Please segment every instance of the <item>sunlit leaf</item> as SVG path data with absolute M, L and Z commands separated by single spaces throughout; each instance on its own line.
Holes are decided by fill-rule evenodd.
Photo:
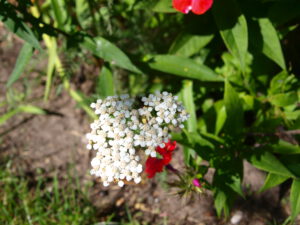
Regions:
M 283 176 L 290 177 L 295 177 L 294 174 L 289 171 L 274 155 L 268 152 L 264 152 L 263 154 L 256 156 L 258 155 L 253 155 L 250 160 L 251 163 L 256 167 L 260 169 L 265 171 Z
M 111 72 L 107 67 L 103 66 L 99 75 L 99 76 L 96 89 L 97 94 L 104 98 L 108 96 L 112 96 L 115 94 L 114 89 L 114 83 L 113 76 Z
M 185 107 L 190 116 L 186 123 L 187 125 L 187 130 L 190 132 L 196 132 L 197 128 L 197 123 L 195 107 L 193 95 L 193 82 L 188 80 L 184 80 L 183 83 L 183 87 L 181 93 L 182 100 Z
M 289 177 L 276 174 L 272 173 L 269 173 L 266 179 L 264 184 L 260 189 L 259 191 L 262 192 L 266 190 L 276 186 L 282 183 L 288 179 Z
M 291 216 L 292 220 L 296 219 L 297 215 L 299 215 L 300 211 L 300 180 L 293 180 L 292 186 L 291 189 L 290 197 L 291 207 Z
M 16 115 L 19 113 L 23 113 L 38 114 L 46 114 L 46 111 L 36 106 L 30 105 L 21 105 L 14 109 L 13 109 L 10 111 L 1 116 L 0 117 L 0 125 L 7 121 L 7 120 Z
M 99 57 L 112 64 L 136 73 L 141 73 L 141 72 L 131 61 L 126 54 L 122 51 L 116 46 L 107 40 L 101 37 L 93 38 L 93 39 L 89 37 L 85 37 L 82 46 L 90 51 L 95 55 Z
M 182 56 L 189 57 L 197 53 L 213 39 L 213 35 L 197 35 L 187 34 L 183 33 L 177 37 L 173 43 L 170 48 L 169 53 Z
M 243 69 L 245 69 L 245 62 L 248 46 L 248 31 L 246 19 L 240 10 L 239 6 L 235 0 L 228 0 L 224 1 L 214 1 L 213 12 L 215 20 L 225 44 L 229 50 L 235 57 L 239 59 L 240 62 Z
M 268 18 L 262 18 L 257 20 L 259 25 L 263 43 L 262 50 L 262 51 L 265 55 L 276 63 L 284 70 L 286 69 L 285 62 L 278 35 L 274 27 Z M 254 40 L 255 44 L 256 40 Z
M 213 82 L 218 82 L 223 81 L 223 78 L 215 73 L 215 72 L 208 67 L 202 64 L 197 63 L 191 59 L 185 57 L 172 55 L 157 55 L 153 57 L 153 58 L 149 63 L 150 68 L 167 73 L 179 76 L 186 78 L 195 79 L 202 81 Z

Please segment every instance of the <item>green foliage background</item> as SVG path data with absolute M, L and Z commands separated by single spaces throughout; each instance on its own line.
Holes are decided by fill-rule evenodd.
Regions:
M 216 213 L 228 215 L 230 207 L 237 195 L 244 196 L 241 184 L 243 177 L 243 160 L 247 160 L 256 167 L 268 173 L 265 183 L 261 191 L 279 185 L 288 180 L 292 181 L 290 195 L 292 214 L 287 220 L 293 222 L 300 211 L 300 153 L 299 140 L 300 116 L 299 101 L 300 91 L 299 87 L 300 55 L 299 32 L 300 4 L 299 0 L 215 0 L 212 9 L 202 16 L 178 14 L 173 8 L 171 0 L 78 0 L 14 1 L 0 0 L 0 18 L 7 28 L 25 41 L 18 58 L 15 67 L 6 84 L 8 94 L 14 90 L 14 83 L 23 78 L 23 72 L 28 64 L 36 54 L 48 57 L 48 63 L 45 72 L 44 100 L 46 100 L 62 86 L 92 119 L 94 115 L 88 105 L 93 100 L 115 94 L 128 93 L 135 95 L 148 93 L 158 90 L 165 90 L 178 95 L 191 115 L 182 134 L 174 134 L 174 138 L 183 145 L 186 166 L 205 182 L 203 178 L 208 168 L 215 168 L 213 183 L 206 186 L 214 192 Z M 99 68 L 99 73 L 87 74 L 85 78 L 93 81 L 94 85 L 91 95 L 87 96 L 72 85 L 74 75 L 83 64 Z M 26 97 L 18 101 L 7 101 L 8 109 L 7 113 L 0 116 L 0 125 L 17 113 L 29 113 L 46 114 L 44 110 L 26 103 Z M 202 160 L 209 162 L 209 166 L 199 166 Z

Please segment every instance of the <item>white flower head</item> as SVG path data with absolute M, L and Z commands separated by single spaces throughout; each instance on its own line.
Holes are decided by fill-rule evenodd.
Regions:
M 155 149 L 158 146 L 163 148 L 170 137 L 169 130 L 175 127 L 180 128 L 184 127 L 183 122 L 187 120 L 189 116 L 182 105 L 177 101 L 178 97 L 166 92 L 157 92 L 146 97 L 138 98 L 132 98 L 127 94 L 119 96 L 110 96 L 102 100 L 100 99 L 90 105 L 99 117 L 91 125 L 91 131 L 85 136 L 88 140 L 87 149 L 93 149 L 97 151 L 97 155 L 92 159 L 91 164 L 92 167 L 91 174 L 101 178 L 104 186 L 108 186 L 113 182 L 117 183 L 120 187 L 124 186 L 124 180 L 140 183 L 142 179 L 141 174 L 144 168 L 140 162 L 140 155 L 142 154 L 153 157 L 157 156 Z

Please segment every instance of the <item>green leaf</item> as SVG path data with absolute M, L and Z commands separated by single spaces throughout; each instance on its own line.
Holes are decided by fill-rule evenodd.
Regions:
M 46 111 L 36 106 L 30 105 L 21 105 L 14 109 L 13 109 L 10 111 L 1 116 L 0 117 L 0 125 L 4 123 L 5 121 L 9 119 L 15 115 L 19 113 L 23 113 L 38 114 L 46 114 Z
M 158 0 L 157 3 L 154 4 L 152 10 L 156 12 L 168 13 L 172 12 L 176 12 L 177 11 L 173 8 L 172 3 L 172 1 L 168 0 Z
M 264 185 L 260 188 L 259 192 L 262 192 L 266 190 L 276 186 L 282 183 L 288 179 L 288 177 L 272 173 L 269 173 L 265 181 Z
M 185 80 L 183 82 L 183 87 L 181 91 L 181 95 L 183 103 L 183 104 L 185 107 L 190 116 L 186 123 L 187 125 L 187 130 L 190 132 L 196 132 L 197 130 L 197 122 L 196 113 L 193 95 L 193 81 Z
M 47 100 L 49 96 L 51 88 L 53 75 L 54 73 L 56 60 L 58 56 L 57 55 L 57 48 L 56 39 L 54 38 L 49 38 L 49 44 L 51 44 L 52 45 L 48 47 L 48 60 L 47 73 L 46 88 L 45 86 L 44 100 Z
M 226 121 L 227 116 L 226 111 L 226 109 L 224 105 L 222 103 L 222 106 L 218 109 L 217 110 L 217 116 L 215 128 L 215 135 L 218 135 L 219 133 L 222 129 Z
M 281 155 L 280 158 L 281 161 L 289 171 L 290 171 L 298 178 L 300 178 L 300 155 L 298 154 L 296 154 L 292 156 L 290 155 Z
M 291 173 L 274 155 L 268 152 L 264 152 L 264 153 L 258 156 L 257 155 L 253 155 L 250 160 L 250 161 L 253 165 L 259 169 L 272 173 L 283 176 L 288 177 L 295 177 L 294 174 Z
M 230 178 L 232 182 L 227 184 L 231 189 L 242 197 L 244 197 L 244 194 L 242 188 L 241 177 L 234 175 L 233 174 Z
M 16 12 L 4 11 L 6 10 L 0 10 L 0 19 L 5 25 L 9 30 L 30 44 L 35 48 L 41 50 L 42 50 L 38 40 L 32 31 L 27 25 L 27 24 L 23 22 L 21 18 L 18 17 L 14 14 L 12 14 Z
M 4 122 L 5 124 L 5 121 L 17 114 L 19 111 L 16 109 L 14 109 L 0 116 L 0 124 L 1 126 Z
M 275 75 L 272 79 L 270 83 L 270 88 L 268 89 L 268 93 L 270 96 L 276 94 L 284 92 L 285 90 L 286 83 L 290 82 L 289 81 L 293 76 L 294 75 L 289 75 L 287 71 L 281 71 L 281 72 Z
M 107 67 L 103 66 L 100 73 L 97 84 L 96 91 L 102 98 L 104 98 L 108 96 L 112 96 L 115 94 L 114 89 L 114 83 L 113 76 L 111 72 Z
M 268 18 L 262 18 L 257 20 L 259 25 L 263 43 L 262 49 L 262 52 L 269 58 L 279 65 L 283 70 L 286 70 L 286 67 L 285 62 L 278 35 L 273 25 Z
M 296 219 L 297 215 L 299 215 L 300 211 L 300 180 L 294 180 L 292 184 L 290 196 L 291 208 L 291 215 L 292 221 Z
M 206 66 L 197 63 L 191 59 L 180 56 L 168 55 L 157 55 L 152 58 L 154 59 L 149 62 L 149 64 L 150 68 L 167 73 L 179 76 L 186 78 L 195 79 L 202 81 L 213 82 L 218 82 L 223 81 L 223 78 Z
M 67 19 L 66 8 L 64 4 L 63 5 L 64 1 L 62 0 L 51 0 L 51 5 L 54 13 L 55 19 L 59 28 L 63 30 L 64 30 L 64 25 Z
M 18 107 L 19 112 L 25 113 L 36 114 L 46 114 L 46 111 L 36 106 L 30 105 L 22 105 Z
M 69 93 L 70 95 L 80 106 L 92 119 L 97 119 L 97 117 L 93 110 L 91 109 L 87 103 L 87 102 L 84 95 L 78 91 L 71 89 L 69 89 Z
M 292 91 L 292 92 L 276 94 L 269 97 L 269 101 L 272 102 L 270 103 L 276 106 L 283 107 L 295 104 L 299 103 L 298 102 L 298 95 L 296 91 Z
M 75 6 L 76 16 L 78 20 L 79 24 L 80 22 L 81 27 L 85 27 L 85 25 L 89 16 L 88 9 L 89 11 L 89 6 L 88 1 L 84 0 L 75 0 Z
M 214 149 L 214 145 L 209 141 L 208 140 L 203 138 L 199 133 L 195 132 L 189 132 L 185 129 L 183 129 L 183 131 L 185 134 L 188 140 L 189 144 L 191 144 L 192 147 L 195 147 L 195 145 L 200 145 L 202 147 L 208 147 L 210 149 Z M 194 150 L 197 151 L 197 149 Z
M 13 83 L 17 81 L 22 74 L 26 66 L 31 58 L 32 57 L 33 49 L 32 45 L 26 42 L 23 46 L 19 54 L 13 70 L 6 84 L 6 87 L 10 87 Z
M 270 7 L 270 9 L 268 13 L 271 20 L 271 21 L 277 25 L 280 25 L 290 21 L 293 19 L 295 19 L 300 16 L 300 2 L 297 0 L 285 0 L 283 1 L 278 1 Z
M 219 189 L 215 192 L 214 199 L 214 203 L 216 210 L 218 218 L 219 217 L 221 216 L 222 210 L 224 210 L 225 216 L 228 216 L 229 214 L 230 206 L 228 205 L 228 201 L 226 193 Z
M 282 140 L 280 140 L 278 144 L 272 146 L 273 152 L 283 154 L 300 154 L 300 146 L 291 144 L 291 143 L 286 142 Z
M 107 40 L 101 37 L 98 37 L 93 39 L 89 37 L 85 37 L 81 47 L 83 47 L 90 51 L 95 55 L 114 65 L 116 65 L 120 67 L 136 73 L 142 73 L 130 60 L 124 52 L 122 51 L 116 46 Z
M 242 102 L 237 93 L 234 89 L 230 84 L 228 80 L 226 80 L 225 83 L 225 87 L 224 100 L 227 118 L 226 121 L 226 127 L 227 131 L 231 134 L 238 134 L 242 131 L 243 123 L 243 107 Z
M 183 151 L 184 161 L 185 165 L 190 165 L 191 153 L 191 152 L 195 151 L 193 149 L 186 146 L 183 146 Z
M 214 36 L 212 35 L 195 35 L 183 33 L 182 34 L 178 36 L 172 44 L 168 53 L 182 56 L 189 57 L 197 53 L 204 47 L 212 40 Z
M 236 1 L 232 0 L 222 1 L 223 0 L 214 2 L 213 11 L 214 17 L 222 38 L 226 46 L 233 55 L 240 61 L 241 66 L 245 71 L 245 62 L 248 46 L 248 31 L 246 19 L 244 15 L 242 14 Z

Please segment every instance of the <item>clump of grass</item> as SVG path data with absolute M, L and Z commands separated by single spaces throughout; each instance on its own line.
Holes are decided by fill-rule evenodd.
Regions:
M 33 224 L 92 224 L 96 222 L 96 210 L 90 202 L 86 193 L 76 180 L 70 176 L 65 180 L 63 188 L 56 175 L 50 180 L 41 175 L 37 177 L 32 181 L 27 177 L 19 173 L 14 173 L 11 168 L 12 162 L 8 160 L 8 162 L 0 164 L 0 224 L 15 224 L 13 225 Z
M 117 215 L 113 214 L 105 218 L 107 219 L 103 222 L 98 222 L 103 220 L 97 213 L 97 209 L 92 204 L 88 196 L 89 184 L 82 186 L 79 182 L 78 177 L 69 169 L 66 177 L 58 179 L 58 175 L 48 178 L 40 170 L 33 174 L 28 175 L 23 171 L 17 171 L 12 167 L 13 163 L 11 160 L 0 160 L 0 224 L 3 225 L 9 224 L 14 225 L 40 225 L 63 224 L 82 225 L 86 224 L 91 225 L 139 225 L 139 222 L 132 218 L 130 211 L 126 206 L 126 213 L 129 218 L 121 218 L 121 222 L 112 222 L 113 218 Z

